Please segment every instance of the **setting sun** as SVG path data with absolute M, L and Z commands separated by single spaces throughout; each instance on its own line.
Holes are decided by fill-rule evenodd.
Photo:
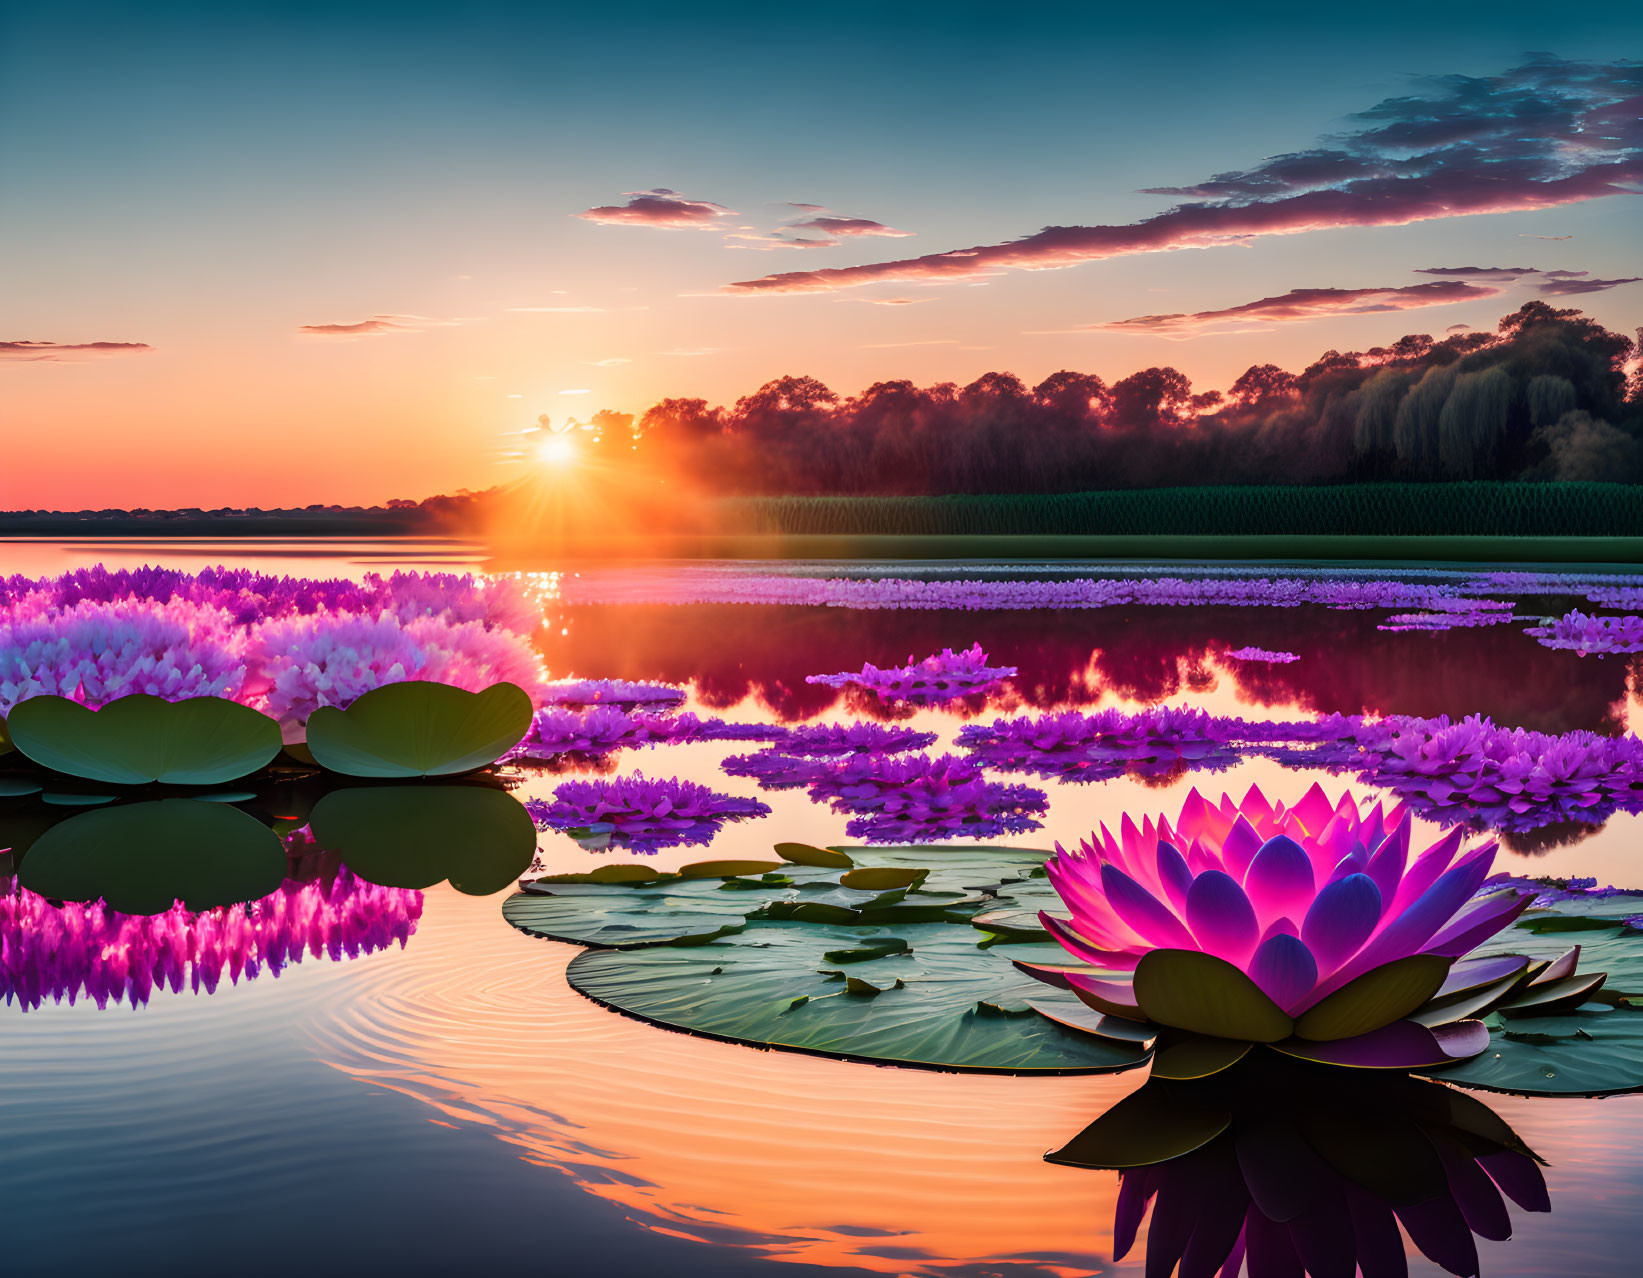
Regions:
M 574 440 L 569 436 L 555 435 L 543 441 L 537 446 L 536 453 L 537 460 L 544 464 L 554 466 L 565 466 L 575 462 L 578 450 Z

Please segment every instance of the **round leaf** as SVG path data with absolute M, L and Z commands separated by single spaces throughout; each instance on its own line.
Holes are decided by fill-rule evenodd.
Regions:
M 1292 1034 L 1293 1022 L 1244 972 L 1224 959 L 1195 951 L 1162 949 L 1145 954 L 1135 969 L 1134 990 L 1138 1005 L 1151 1021 L 1197 1034 L 1255 1042 L 1275 1042 Z
M 849 869 L 854 863 L 852 858 L 840 852 L 795 842 L 782 842 L 774 845 L 774 850 L 779 857 L 790 863 L 808 866 Z
M 739 1042 L 891 1064 L 1006 1073 L 1103 1072 L 1131 1068 L 1147 1057 L 1142 1045 L 1101 1039 L 1064 1028 L 1030 1010 L 1022 996 L 1041 997 L 1043 989 L 994 952 L 977 949 L 973 928 L 939 923 L 907 925 L 894 932 L 909 950 L 850 963 L 848 973 L 832 967 L 825 954 L 865 947 L 885 936 L 860 928 L 754 920 L 741 931 L 701 944 L 584 952 L 571 962 L 567 975 L 573 987 L 596 1001 L 657 1024 Z M 872 998 L 849 994 L 849 978 L 875 987 Z
M 922 882 L 928 875 L 927 869 L 884 866 L 863 866 L 847 870 L 838 880 L 843 886 L 860 890 L 881 891 L 898 888 L 910 888 Z
M 1302 1038 L 1317 1042 L 1357 1037 L 1402 1019 L 1426 1004 L 1442 987 L 1454 960 L 1440 956 L 1417 954 L 1371 969 L 1313 1005 L 1296 1020 L 1295 1033 Z
M 680 867 L 678 874 L 683 879 L 725 879 L 746 876 L 758 876 L 780 869 L 782 862 L 743 860 L 719 860 L 694 863 Z
M 306 745 L 316 762 L 329 771 L 366 778 L 399 778 L 456 775 L 492 764 L 522 739 L 531 726 L 532 708 L 528 695 L 513 683 L 499 683 L 476 693 L 434 682 L 415 681 L 386 685 L 364 693 L 347 708 L 321 707 L 308 718 Z
M 529 866 L 536 849 L 536 830 L 523 806 L 506 792 L 481 785 L 451 785 L 351 787 L 330 792 L 314 806 L 309 822 L 314 838 L 324 848 L 338 853 L 348 868 L 367 880 L 390 887 L 423 889 L 448 878 L 453 888 L 470 895 L 488 895 L 510 887 Z
M 25 887 L 47 898 L 78 901 L 104 900 L 110 908 L 125 913 L 148 915 L 169 911 L 179 900 L 192 912 L 259 899 L 277 890 L 285 877 L 288 862 L 277 834 L 246 813 L 229 805 L 179 798 L 99 808 L 59 822 L 40 835 L 24 857 L 19 876 Z
M 1421 1071 L 1433 1078 L 1472 1088 L 1534 1096 L 1598 1096 L 1643 1091 L 1643 1012 L 1625 1008 L 1598 1010 L 1589 1006 L 1557 1017 L 1555 1024 L 1538 1026 L 1535 1018 L 1503 1022 L 1494 1016 L 1486 1019 L 1492 1033 L 1489 1048 L 1472 1059 L 1450 1067 Z
M 183 785 L 219 785 L 265 768 L 280 751 L 279 727 L 272 719 L 249 707 L 217 697 L 198 697 L 172 702 L 142 693 L 116 699 L 96 711 L 62 697 L 40 695 L 17 704 L 8 721 L 18 750 L 35 763 L 58 772 L 104 784 L 139 785 L 156 782 Z

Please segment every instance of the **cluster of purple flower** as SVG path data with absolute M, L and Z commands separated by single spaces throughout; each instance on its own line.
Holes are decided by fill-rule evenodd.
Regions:
M 780 738 L 786 730 L 772 725 L 731 723 L 719 718 L 702 719 L 692 713 L 662 714 L 624 711 L 613 705 L 595 705 L 580 711 L 553 706 L 537 711 L 527 737 L 507 756 L 511 760 L 542 760 L 569 753 L 596 755 L 620 749 L 682 743 L 701 740 L 772 740 Z
M 1506 830 L 1527 830 L 1566 820 L 1601 820 L 1617 810 L 1643 810 L 1643 741 L 1633 735 L 1608 737 L 1585 731 L 1556 735 L 1500 727 L 1481 715 L 1455 723 L 1446 718 L 1334 716 L 1314 721 L 1254 721 L 1158 706 L 1137 712 L 1063 713 L 965 726 L 956 740 L 989 767 L 1066 780 L 1100 779 L 1163 765 L 1215 768 L 1246 754 L 1265 754 L 1286 764 L 1356 771 L 1362 780 L 1387 787 L 1427 817 L 1450 824 L 1475 824 Z
M 307 717 L 319 706 L 345 706 L 360 694 L 383 684 L 420 678 L 476 691 L 505 680 L 534 692 L 540 680 L 540 662 L 528 638 L 537 621 L 515 583 L 437 574 L 401 573 L 362 581 L 315 581 L 217 569 L 191 574 L 155 569 L 114 572 L 98 567 L 51 579 L 8 578 L 0 587 L 0 715 L 31 695 L 58 694 L 94 707 L 134 692 L 173 699 L 212 695 L 243 701 L 279 720 L 287 740 L 300 740 Z
M 1004 680 L 1017 675 L 1017 667 L 989 667 L 986 654 L 977 643 L 958 654 L 949 649 L 916 662 L 910 656 L 907 666 L 881 669 L 868 662 L 860 671 L 808 676 L 806 682 L 836 688 L 851 686 L 863 687 L 883 700 L 935 705 L 996 690 Z
M 807 787 L 812 799 L 849 818 L 846 833 L 869 842 L 919 842 L 944 837 L 996 837 L 1037 829 L 1048 802 L 1044 792 L 1026 786 L 987 781 L 975 761 L 955 755 L 896 757 L 880 752 L 856 754 L 840 759 L 800 758 L 777 751 L 724 760 L 727 774 L 755 777 L 763 788 L 780 789 Z
M 1226 749 L 1232 722 L 1198 710 L 1165 706 L 1133 712 L 1111 709 L 1091 714 L 1067 712 L 965 725 L 955 740 L 988 767 L 1066 781 L 1103 781 L 1130 772 L 1166 772 L 1183 765 L 1204 767 L 1227 766 L 1238 758 Z
M 853 754 L 894 754 L 926 748 L 937 740 L 937 734 L 913 729 L 899 725 L 863 721 L 850 723 L 805 725 L 788 729 L 774 739 L 775 746 L 783 755 L 830 757 Z
M 1084 609 L 1124 606 L 1295 606 L 1314 604 L 1340 609 L 1425 608 L 1463 593 L 1458 584 L 1354 578 L 1099 578 L 987 580 L 931 580 L 900 578 L 823 578 L 720 571 L 687 571 L 667 574 L 583 574 L 565 586 L 565 602 L 575 604 L 641 603 L 652 604 L 767 604 L 824 606 L 854 609 L 963 609 L 967 610 Z
M 576 707 L 607 706 L 627 707 L 642 706 L 676 707 L 686 699 L 686 690 L 669 685 L 605 679 L 590 680 L 585 679 L 567 683 L 549 684 L 542 689 L 541 702 L 545 705 Z
M 1581 655 L 1604 655 L 1643 651 L 1643 616 L 1633 615 L 1615 617 L 1588 615 L 1575 609 L 1561 618 L 1552 619 L 1527 631 L 1545 647 L 1576 651 Z
M 193 914 L 181 905 L 154 916 L 124 915 L 101 904 L 53 903 L 21 887 L 0 895 L 0 1000 L 34 1010 L 48 999 L 73 1003 L 83 995 L 101 1008 L 123 1000 L 134 1007 L 146 1003 L 156 990 L 213 992 L 225 975 L 232 983 L 267 971 L 274 975 L 307 955 L 340 960 L 406 943 L 421 917 L 422 892 L 372 885 L 343 868 L 330 883 L 287 881 L 278 891 L 257 901 Z
M 608 834 L 613 842 L 635 852 L 653 852 L 661 848 L 708 844 L 727 821 L 768 816 L 771 808 L 759 800 L 719 793 L 688 780 L 649 778 L 637 773 L 631 776 L 567 781 L 556 788 L 553 801 L 529 800 L 525 806 L 538 828 Z
M 1229 658 L 1240 661 L 1285 664 L 1299 660 L 1299 655 L 1291 652 L 1264 649 L 1252 646 L 1247 646 L 1227 652 Z

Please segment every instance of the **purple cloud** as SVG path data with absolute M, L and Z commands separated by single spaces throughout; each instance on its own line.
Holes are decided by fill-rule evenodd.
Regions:
M 1565 296 L 1595 293 L 1622 285 L 1643 281 L 1643 277 L 1631 277 L 1612 279 L 1576 278 L 1566 276 L 1561 278 L 1551 279 L 1536 286 L 1541 295 L 1554 296 Z
M 852 237 L 908 237 L 914 233 L 893 228 L 872 219 L 831 215 L 825 215 L 788 224 L 788 229 L 803 230 L 812 230 L 833 236 Z
M 573 216 L 600 224 L 646 226 L 667 229 L 716 229 L 720 218 L 733 215 L 735 211 L 710 201 L 690 199 L 666 188 L 656 188 L 646 191 L 624 193 L 628 198 L 626 205 L 593 207 Z
M 1219 310 L 1181 314 L 1151 315 L 1084 326 L 1090 330 L 1172 337 L 1192 336 L 1208 331 L 1243 331 L 1255 327 L 1342 315 L 1384 313 L 1495 297 L 1502 289 L 1459 281 L 1437 281 L 1400 287 L 1347 289 L 1331 288 L 1293 289 L 1286 293 Z
M 1247 242 L 1256 237 L 1341 227 L 1400 225 L 1432 219 L 1557 207 L 1612 195 L 1635 195 L 1643 179 L 1643 120 L 1637 107 L 1643 92 L 1643 64 L 1574 62 L 1536 54 L 1527 63 L 1492 78 L 1450 76 L 1430 82 L 1420 93 L 1385 100 L 1356 117 L 1356 130 L 1311 151 L 1275 157 L 1247 170 L 1222 173 L 1196 185 L 1169 189 L 1192 200 L 1130 225 L 1051 226 L 1015 241 L 850 267 L 777 274 L 730 284 L 729 291 L 744 293 L 825 291 L 887 280 L 966 280 L 1001 268 L 1049 269 L 1122 255 Z
M 111 342 L 65 343 L 19 340 L 15 341 L 0 341 L 0 361 L 21 362 L 78 362 L 82 360 L 121 355 L 149 353 L 153 348 L 145 343 Z
M 296 330 L 302 334 L 327 337 L 343 337 L 347 338 L 401 332 L 413 332 L 434 327 L 449 327 L 458 325 L 465 321 L 454 319 L 446 320 L 412 315 L 378 314 L 357 323 L 333 323 L 302 325 Z

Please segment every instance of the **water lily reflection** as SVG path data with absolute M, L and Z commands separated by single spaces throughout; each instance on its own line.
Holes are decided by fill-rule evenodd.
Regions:
M 1531 1213 L 1551 1210 L 1540 1159 L 1499 1116 L 1471 1094 L 1413 1077 L 1331 1069 L 1258 1052 L 1213 1078 L 1188 1082 L 1155 1079 L 1111 1108 L 1064 1147 L 1048 1155 L 1050 1162 L 1121 1172 L 1114 1227 L 1114 1261 L 1129 1253 L 1150 1209 L 1145 1272 L 1186 1278 L 1353 1275 L 1382 1278 L 1409 1273 L 1403 1233 L 1426 1258 L 1457 1276 L 1480 1272 L 1476 1238 L 1503 1241 L 1513 1232 L 1506 1200 Z

